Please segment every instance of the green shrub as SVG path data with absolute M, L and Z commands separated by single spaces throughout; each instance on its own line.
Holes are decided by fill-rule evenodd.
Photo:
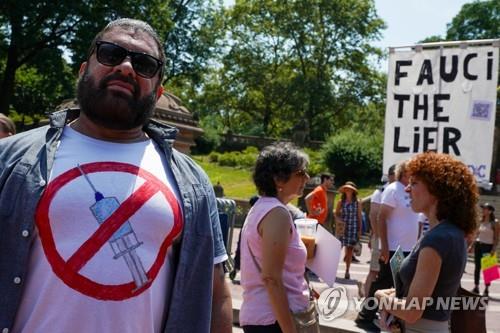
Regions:
M 363 133 L 348 129 L 344 130 L 329 138 L 322 148 L 322 154 L 324 162 L 335 175 L 337 185 L 351 179 L 359 185 L 368 184 L 375 181 L 380 177 L 382 166 L 383 138 L 381 134 L 376 135 Z
M 250 169 L 254 166 L 257 156 L 259 152 L 256 147 L 248 147 L 241 152 L 236 151 L 221 153 L 213 152 L 209 154 L 209 161 L 213 163 L 217 163 L 218 165 L 223 166 L 235 167 L 245 169 Z
M 237 152 L 226 152 L 228 153 L 223 153 L 219 155 L 218 164 L 222 166 L 229 166 L 233 167 L 237 166 L 238 156 L 241 153 Z
M 208 158 L 209 162 L 213 163 L 217 163 L 219 159 L 220 154 L 216 152 L 211 152 L 208 156 Z
M 329 172 L 328 167 L 324 164 L 320 151 L 312 150 L 309 148 L 304 148 L 304 152 L 306 152 L 309 157 L 309 159 L 308 174 L 312 177 L 313 177 L 322 173 L 323 172 Z
M 195 146 L 191 148 L 191 154 L 207 154 L 215 150 L 219 147 L 221 139 L 219 135 L 216 130 L 209 128 L 204 128 L 204 131 L 202 135 L 195 138 Z
M 218 160 L 218 164 L 222 166 L 228 166 L 235 167 L 244 168 L 248 169 L 253 167 L 256 161 L 257 153 L 253 153 L 251 149 L 248 153 L 246 149 L 244 152 L 228 152 L 219 154 Z
M 249 169 L 254 167 L 256 161 L 257 155 L 251 154 L 240 154 L 238 161 L 238 166 Z
M 208 161 L 212 163 L 216 163 L 221 166 L 235 167 L 245 169 L 252 169 L 255 164 L 259 151 L 258 147 L 248 146 L 242 151 L 234 151 L 221 153 L 217 152 L 211 152 L 208 156 Z M 308 171 L 311 177 L 315 176 L 323 172 L 328 171 L 328 168 L 323 161 L 321 152 L 305 148 L 304 151 L 308 154 L 310 161 L 308 168 Z
M 245 148 L 242 153 L 245 154 L 251 155 L 255 155 L 256 158 L 259 153 L 259 149 L 257 147 L 251 146 L 249 146 Z

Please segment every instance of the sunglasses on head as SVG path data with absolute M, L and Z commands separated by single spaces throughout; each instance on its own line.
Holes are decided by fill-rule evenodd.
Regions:
M 127 56 L 130 57 L 132 66 L 135 72 L 140 76 L 146 78 L 151 78 L 156 74 L 163 64 L 163 62 L 156 58 L 145 53 L 130 51 L 119 45 L 110 42 L 100 41 L 96 41 L 96 57 L 99 63 L 108 66 L 116 66 L 122 63 Z
M 307 175 L 308 177 L 308 174 L 307 169 L 301 169 L 297 171 L 296 170 L 295 175 L 296 175 L 300 177 L 305 177 Z

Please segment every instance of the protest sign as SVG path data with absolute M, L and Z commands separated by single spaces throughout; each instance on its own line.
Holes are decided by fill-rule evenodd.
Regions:
M 475 46 L 463 44 L 452 47 L 436 47 L 427 50 L 424 43 L 421 47 L 390 53 L 385 121 L 384 156 L 383 170 L 387 170 L 391 165 L 407 159 L 417 153 L 432 150 L 453 155 L 468 165 L 479 182 L 486 182 L 490 179 L 495 121 L 499 50 L 498 46 Z

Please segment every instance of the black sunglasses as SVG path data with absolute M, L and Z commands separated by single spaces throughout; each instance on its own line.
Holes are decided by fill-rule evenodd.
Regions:
M 296 170 L 295 175 L 296 175 L 300 177 L 305 177 L 306 175 L 309 176 L 307 169 L 301 169 L 297 171 Z
M 108 66 L 116 66 L 122 63 L 127 56 L 130 56 L 132 66 L 135 72 L 140 76 L 146 78 L 151 78 L 156 74 L 163 64 L 162 61 L 152 56 L 145 53 L 130 51 L 119 45 L 110 42 L 100 41 L 96 41 L 96 57 L 99 63 Z

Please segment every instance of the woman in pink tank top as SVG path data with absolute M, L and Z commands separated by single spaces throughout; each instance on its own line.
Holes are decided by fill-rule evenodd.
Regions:
M 243 288 L 243 301 L 239 316 L 240 324 L 245 332 L 296 332 L 292 312 L 305 311 L 309 302 L 309 291 L 304 276 L 307 252 L 294 226 L 291 215 L 286 206 L 291 200 L 301 196 L 309 176 L 306 170 L 308 159 L 307 155 L 290 144 L 276 144 L 264 148 L 257 159 L 253 175 L 253 180 L 261 196 L 248 213 L 242 232 L 241 245 L 241 284 Z

